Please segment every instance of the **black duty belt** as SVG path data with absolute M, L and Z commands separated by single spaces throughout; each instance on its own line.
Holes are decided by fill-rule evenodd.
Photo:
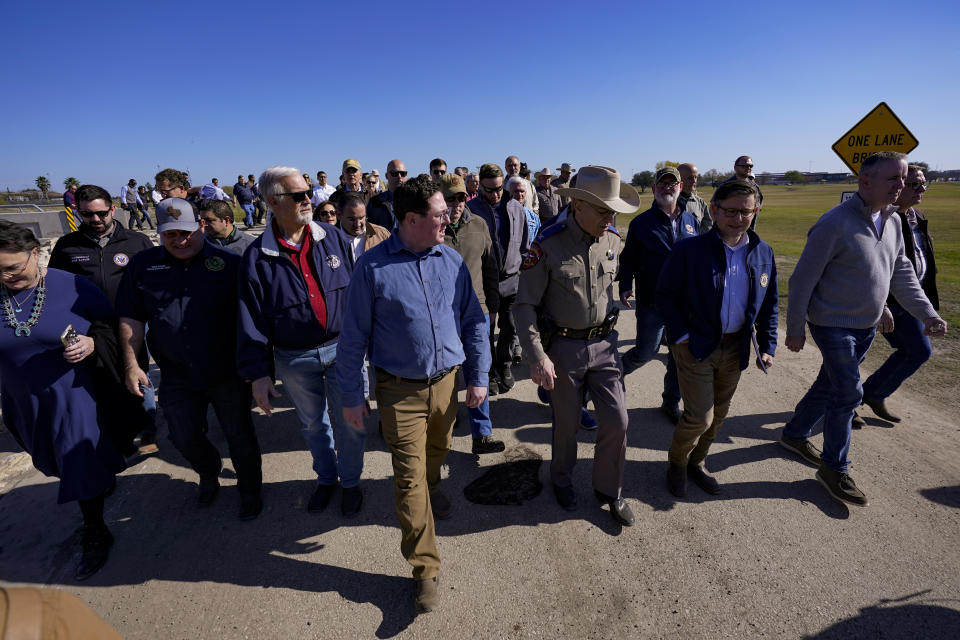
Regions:
M 618 319 L 619 309 L 616 308 L 608 314 L 603 323 L 595 326 L 582 329 L 577 329 L 565 327 L 556 327 L 556 335 L 567 338 L 574 339 L 590 340 L 604 338 L 614 330 Z
M 458 367 L 451 367 L 443 370 L 431 377 L 427 378 L 416 379 L 397 376 L 379 367 L 375 367 L 376 371 L 388 376 L 404 382 L 431 385 L 435 384 L 444 378 Z

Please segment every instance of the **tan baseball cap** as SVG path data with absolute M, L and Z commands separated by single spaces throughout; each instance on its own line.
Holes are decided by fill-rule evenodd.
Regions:
M 462 177 L 456 174 L 448 173 L 441 177 L 441 189 L 444 199 L 451 198 L 457 194 L 462 194 L 467 195 L 466 188 Z

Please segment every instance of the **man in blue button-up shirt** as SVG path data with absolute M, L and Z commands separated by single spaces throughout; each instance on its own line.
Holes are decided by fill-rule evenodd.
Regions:
M 360 430 L 365 416 L 363 359 L 366 352 L 376 371 L 376 397 L 381 416 L 384 436 L 393 456 L 396 509 L 402 533 L 401 552 L 411 564 L 417 585 L 416 609 L 421 612 L 431 611 L 438 603 L 438 577 L 440 561 L 436 543 L 433 517 L 449 518 L 451 502 L 439 489 L 440 469 L 450 447 L 456 412 L 456 370 L 462 365 L 467 387 L 467 407 L 477 407 L 486 395 L 491 358 L 484 315 L 473 289 L 468 269 L 456 251 L 443 245 L 445 230 L 450 220 L 439 185 L 423 175 L 396 188 L 393 205 L 399 224 L 396 234 L 359 257 L 349 288 L 337 355 L 337 375 L 340 380 L 345 419 Z

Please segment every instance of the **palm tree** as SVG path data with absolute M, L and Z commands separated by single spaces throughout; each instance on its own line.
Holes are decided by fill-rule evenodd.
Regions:
M 71 176 L 65 179 L 63 183 L 65 188 L 68 189 L 72 186 L 80 187 L 80 182 L 76 178 Z
M 46 200 L 47 198 L 47 193 L 51 186 L 49 179 L 45 176 L 40 175 L 35 179 L 35 183 L 38 189 L 41 191 L 43 199 Z

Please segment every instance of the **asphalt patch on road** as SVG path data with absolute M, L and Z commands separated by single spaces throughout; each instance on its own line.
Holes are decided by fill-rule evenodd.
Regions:
M 506 461 L 491 467 L 482 475 L 464 488 L 464 494 L 467 500 L 475 504 L 488 505 L 520 505 L 540 494 L 543 486 L 539 479 L 539 469 L 542 459 L 536 452 L 525 446 L 521 445 L 509 449 L 505 454 Z

